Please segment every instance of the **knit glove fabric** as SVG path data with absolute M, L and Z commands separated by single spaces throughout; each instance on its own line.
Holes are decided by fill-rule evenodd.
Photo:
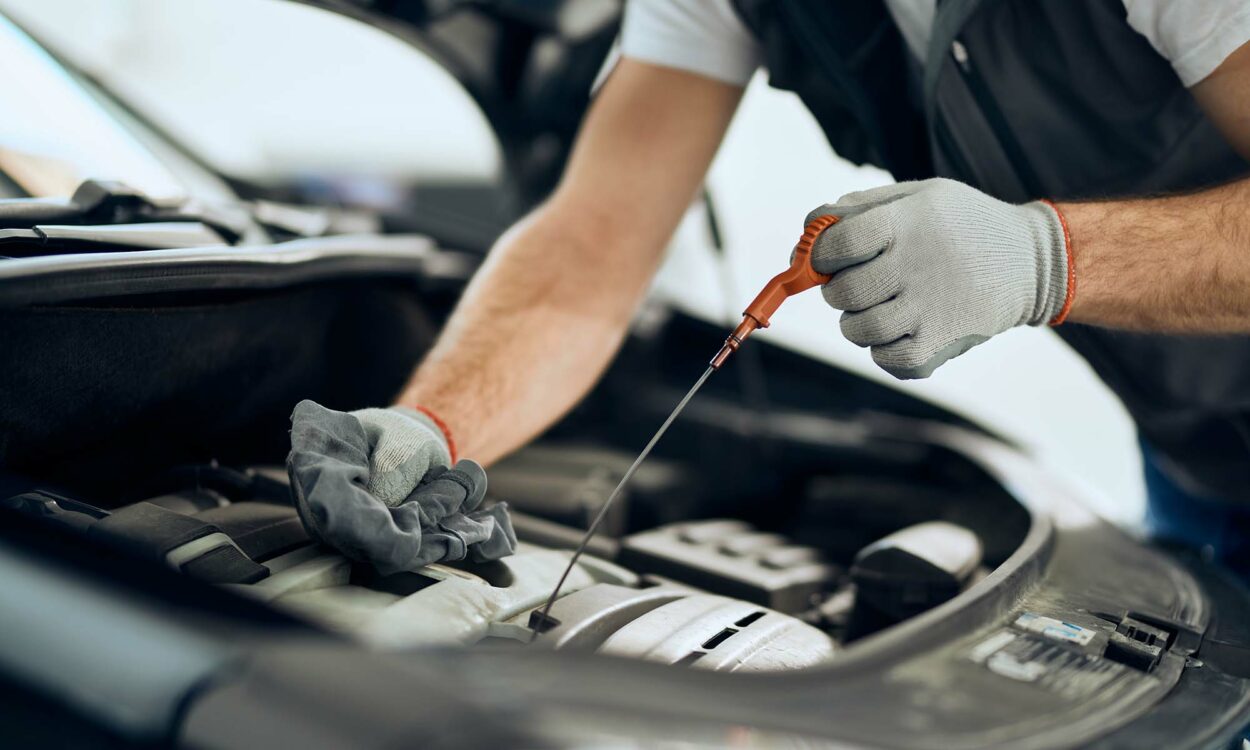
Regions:
M 409 414 L 394 422 L 370 409 L 366 415 L 334 411 L 307 400 L 298 403 L 292 415 L 291 451 L 286 462 L 297 510 L 311 536 L 352 558 L 373 564 L 384 575 L 413 570 L 433 562 L 469 559 L 482 562 L 512 554 L 517 542 L 505 503 L 482 507 L 487 485 L 485 472 L 478 464 L 464 459 L 449 469 L 443 456 L 424 442 L 435 438 L 423 435 Z M 390 491 L 412 478 L 412 485 L 398 502 L 385 502 L 368 488 L 383 485 Z M 375 472 L 387 475 L 385 481 L 375 482 Z
M 443 432 L 429 416 L 412 409 L 396 406 L 388 408 L 369 408 L 349 413 L 361 423 L 368 441 L 370 473 L 367 490 L 389 507 L 402 503 L 433 466 L 451 466 L 451 452 Z
M 899 379 L 926 378 L 945 362 L 1011 327 L 1062 322 L 1074 288 L 1066 228 L 1055 206 L 1041 201 L 1018 205 L 1007 204 L 959 182 L 941 178 L 902 183 L 846 195 L 834 204 L 827 204 L 810 213 L 807 220 L 829 213 L 841 220 L 823 232 L 814 243 L 811 264 L 816 271 L 834 276 L 822 289 L 826 302 L 843 312 L 840 325 L 847 340 L 870 349 L 875 363 Z

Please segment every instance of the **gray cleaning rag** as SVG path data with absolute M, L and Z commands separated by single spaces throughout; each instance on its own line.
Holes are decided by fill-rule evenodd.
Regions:
M 383 575 L 414 570 L 429 563 L 466 559 L 483 562 L 513 554 L 517 542 L 505 503 L 480 508 L 487 486 L 485 471 L 473 461 L 461 460 L 453 469 L 434 465 L 402 503 L 390 507 L 368 491 L 370 480 L 369 441 L 361 421 L 351 414 L 334 411 L 307 400 L 298 403 L 292 415 L 291 449 L 286 463 L 300 516 L 311 535 L 351 558 L 374 564 Z

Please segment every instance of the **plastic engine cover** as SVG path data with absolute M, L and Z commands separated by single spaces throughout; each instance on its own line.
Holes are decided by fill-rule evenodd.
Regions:
M 790 616 L 748 602 L 681 587 L 661 586 L 641 589 L 609 584 L 595 584 L 559 599 L 550 614 L 559 624 L 541 635 L 537 643 L 549 648 L 591 650 L 610 655 L 630 657 L 717 671 L 760 672 L 810 667 L 831 659 L 835 650 L 835 642 L 825 633 Z M 527 621 L 524 615 L 513 619 L 518 626 Z
M 361 580 L 347 559 L 315 547 L 301 549 L 270 561 L 272 575 L 256 584 L 231 586 L 383 649 L 474 644 L 490 637 L 529 642 L 532 632 L 527 625 L 531 612 L 541 606 L 568 559 L 568 553 L 522 544 L 517 553 L 489 567 L 430 565 L 418 572 L 377 580 Z M 560 625 L 538 636 L 533 647 L 583 650 L 722 671 L 766 671 L 803 668 L 831 659 L 836 645 L 825 633 L 792 617 L 749 602 L 673 585 L 639 588 L 640 579 L 632 572 L 588 555 L 580 560 L 550 614 Z
M 821 631 L 792 617 L 742 601 L 708 594 L 692 594 L 650 611 L 622 628 L 608 638 L 599 651 L 605 654 L 637 657 L 669 664 L 680 664 L 717 671 L 759 672 L 805 668 L 830 660 L 834 652 L 834 642 Z

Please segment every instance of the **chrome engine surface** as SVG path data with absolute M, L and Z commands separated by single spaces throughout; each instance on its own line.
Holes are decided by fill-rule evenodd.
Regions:
M 229 584 L 231 588 L 344 633 L 380 649 L 472 645 L 480 643 L 529 643 L 533 632 L 529 626 L 531 612 L 541 606 L 568 559 L 568 553 L 523 543 L 514 556 L 486 566 L 434 564 L 413 572 L 376 580 L 360 576 L 359 564 L 315 545 L 300 548 L 267 562 L 272 575 L 254 584 Z M 673 583 L 648 580 L 621 566 L 587 555 L 576 565 L 551 613 L 559 625 L 535 638 L 533 647 L 587 651 L 718 671 L 755 672 L 802 668 L 826 662 L 836 651 L 832 637 L 792 616 L 753 603 Z

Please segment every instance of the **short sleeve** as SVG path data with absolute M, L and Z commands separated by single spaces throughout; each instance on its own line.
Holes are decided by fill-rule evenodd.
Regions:
M 1212 73 L 1229 55 L 1250 40 L 1250 4 L 1243 0 L 1124 0 L 1130 26 L 1147 38 L 1157 51 L 1170 62 L 1186 87 L 1195 85 Z
M 735 85 L 745 85 L 762 62 L 762 52 L 759 45 L 735 11 L 729 0 L 629 0 L 626 6 L 620 41 L 620 52 L 623 56 L 658 65 L 698 74 Z

